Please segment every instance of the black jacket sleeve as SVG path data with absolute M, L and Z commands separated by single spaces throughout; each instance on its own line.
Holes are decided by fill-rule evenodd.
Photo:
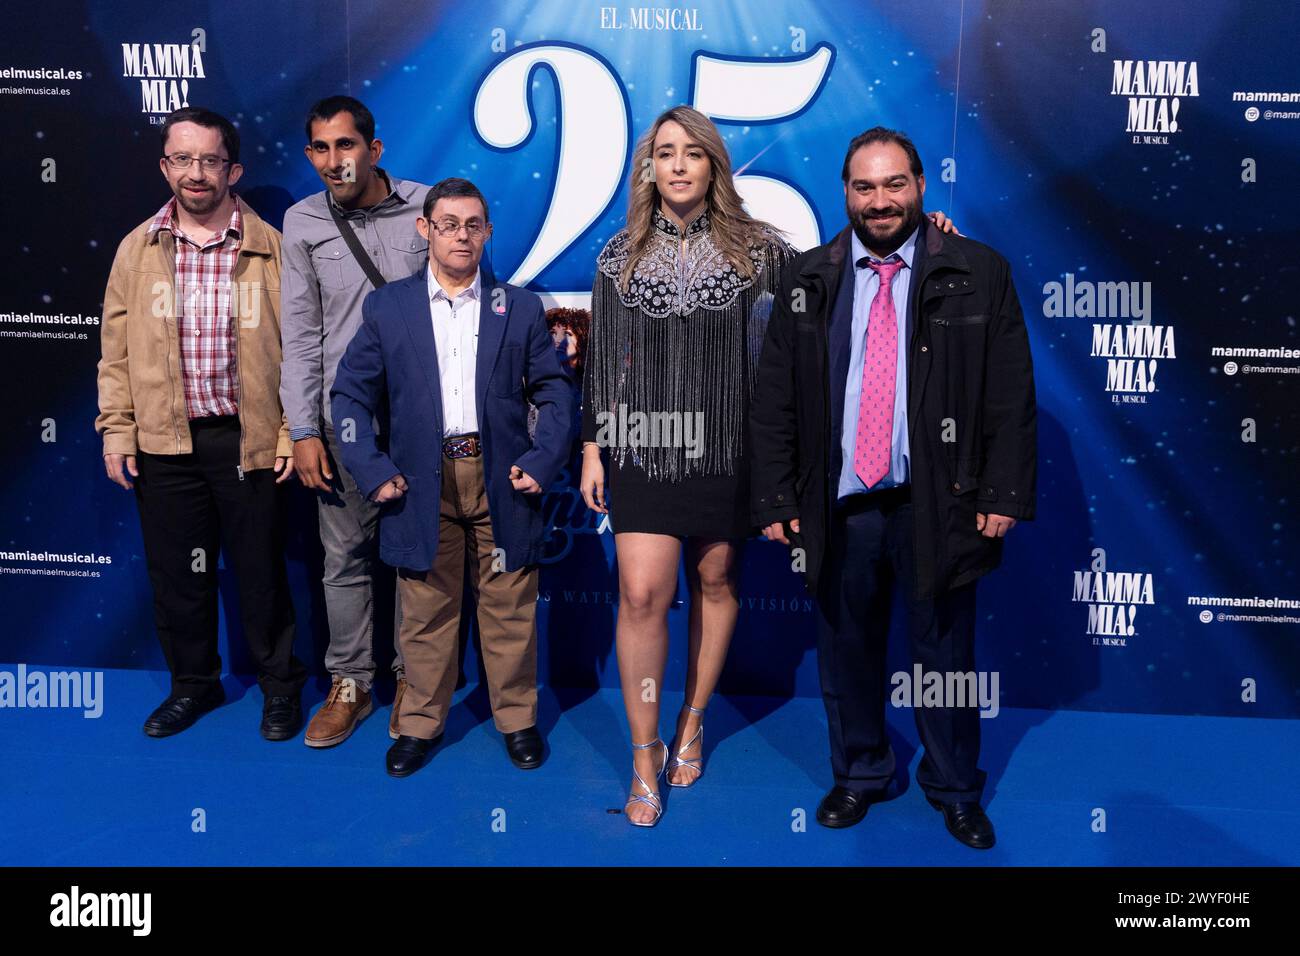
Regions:
M 986 345 L 986 371 L 984 405 L 982 409 L 984 465 L 977 499 L 986 512 L 1027 520 L 1034 518 L 1036 486 L 1036 403 L 1032 364 L 1026 327 L 1017 294 L 1011 279 L 1009 264 L 999 255 L 996 265 L 1000 273 L 994 280 L 995 310 Z
M 792 297 L 804 298 L 803 290 L 795 291 L 792 271 L 787 269 L 776 292 L 759 359 L 754 393 L 750 409 L 751 489 L 751 518 L 760 527 L 799 516 L 794 486 L 798 465 L 798 433 L 795 384 L 796 336 Z

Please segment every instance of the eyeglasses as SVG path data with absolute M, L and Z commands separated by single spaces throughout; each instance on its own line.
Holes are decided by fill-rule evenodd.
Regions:
M 181 170 L 188 169 L 196 160 L 204 171 L 211 172 L 216 172 L 220 170 L 227 164 L 231 163 L 231 160 L 212 155 L 208 155 L 200 157 L 194 157 L 184 153 L 174 153 L 164 157 L 169 166 L 174 169 Z
M 484 235 L 487 229 L 486 225 L 475 220 L 463 223 L 453 219 L 442 219 L 430 224 L 440 237 L 450 237 L 458 235 L 462 228 L 466 230 L 468 238 L 476 239 Z

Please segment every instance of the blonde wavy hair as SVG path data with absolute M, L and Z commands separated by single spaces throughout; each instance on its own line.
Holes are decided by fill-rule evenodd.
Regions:
M 646 251 L 654 234 L 653 215 L 661 199 L 654 177 L 644 175 L 644 170 L 653 170 L 653 147 L 658 131 L 665 122 L 674 121 L 685 130 L 690 140 L 702 148 L 710 161 L 712 177 L 706 195 L 706 208 L 710 217 L 710 235 L 717 248 L 741 275 L 752 278 L 756 269 L 749 253 L 750 248 L 766 242 L 770 234 L 780 235 L 782 231 L 746 213 L 733 181 L 730 157 L 722 137 L 713 122 L 702 113 L 689 106 L 678 105 L 662 113 L 638 141 L 633 154 L 626 229 L 629 235 L 629 255 L 620 273 L 620 285 L 626 290 L 639 261 Z

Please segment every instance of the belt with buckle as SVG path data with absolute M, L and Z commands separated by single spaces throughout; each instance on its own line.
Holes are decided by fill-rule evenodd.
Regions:
M 457 459 L 480 456 L 481 452 L 480 438 L 478 432 L 444 438 L 442 444 L 443 455 L 450 459 Z

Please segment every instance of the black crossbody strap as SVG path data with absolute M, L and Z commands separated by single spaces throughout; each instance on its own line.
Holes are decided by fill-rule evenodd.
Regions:
M 354 229 L 341 214 L 333 201 L 327 195 L 326 202 L 328 207 L 339 231 L 358 263 L 376 290 L 383 287 L 387 281 L 382 275 L 363 247 Z

